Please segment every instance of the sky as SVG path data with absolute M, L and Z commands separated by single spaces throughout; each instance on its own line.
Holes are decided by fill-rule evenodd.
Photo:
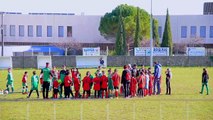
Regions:
M 25 14 L 30 13 L 28 12 L 45 13 L 75 13 L 76 15 L 80 15 L 83 13 L 86 15 L 103 15 L 107 12 L 111 12 L 115 7 L 121 4 L 126 4 L 136 6 L 144 9 L 148 12 L 150 13 L 151 0 L 0 0 L 0 11 L 9 12 L 21 12 Z M 168 7 L 170 15 L 198 15 L 203 14 L 203 6 L 204 2 L 213 2 L 213 0 L 152 0 L 153 10 L 153 14 L 156 15 L 164 15 L 166 14 L 166 10 Z

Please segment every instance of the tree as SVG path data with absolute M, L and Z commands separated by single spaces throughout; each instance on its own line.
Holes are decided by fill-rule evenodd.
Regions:
M 170 53 L 169 51 L 170 55 L 172 55 L 173 47 L 172 36 L 170 22 L 169 12 L 167 8 L 167 13 L 166 17 L 165 26 L 164 30 L 163 37 L 161 45 L 161 47 L 169 47 L 170 51 Z
M 123 27 L 123 35 L 124 37 L 122 38 L 124 43 L 122 46 L 125 48 L 124 49 L 124 51 L 128 51 L 128 48 L 134 44 L 134 40 L 136 29 L 135 30 L 136 23 L 137 7 L 131 6 L 124 4 L 126 5 L 120 5 L 113 10 L 109 13 L 106 13 L 101 19 L 99 27 L 99 30 L 102 36 L 109 40 L 115 41 L 120 44 L 122 42 L 118 42 L 118 33 L 120 26 L 119 20 L 120 10 L 122 11 L 121 15 L 122 19 L 122 22 L 121 23 Z M 141 43 L 142 39 L 142 35 L 143 37 L 143 38 L 148 40 L 148 39 L 150 36 L 149 32 L 150 30 L 150 26 L 149 22 L 150 18 L 149 14 L 144 10 L 139 8 L 138 7 L 140 15 L 139 17 L 140 21 L 140 28 L 138 33 L 139 39 L 138 39 Z M 120 45 L 115 45 L 118 46 Z M 123 46 L 128 46 L 126 47 Z
M 125 27 L 123 21 L 122 15 L 122 11 L 120 8 L 119 23 L 119 28 L 117 32 L 116 43 L 116 54 L 119 55 L 127 55 L 127 51 L 128 53 L 127 48 L 126 40 Z
M 139 47 L 140 43 L 139 35 L 140 27 L 140 19 L 139 6 L 137 9 L 136 23 L 135 34 L 134 43 L 134 47 Z
M 159 40 L 158 27 L 158 21 L 154 19 L 153 20 L 153 27 L 152 25 L 153 29 L 153 35 L 154 45 L 155 47 L 159 47 L 160 45 Z

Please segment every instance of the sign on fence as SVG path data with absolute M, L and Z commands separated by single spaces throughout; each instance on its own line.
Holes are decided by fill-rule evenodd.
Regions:
M 206 55 L 205 52 L 205 48 L 203 47 L 187 47 L 186 52 L 187 55 L 190 56 L 205 56 Z
M 98 48 L 83 48 L 83 56 L 100 56 L 100 47 L 96 47 Z
M 150 47 L 138 47 L 134 48 L 134 55 L 137 56 L 150 56 L 150 50 L 151 52 Z M 167 47 L 154 47 L 153 50 L 153 56 L 169 56 L 169 48 Z

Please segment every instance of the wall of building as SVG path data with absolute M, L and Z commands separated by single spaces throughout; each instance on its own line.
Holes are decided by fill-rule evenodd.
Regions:
M 3 24 L 7 26 L 5 30 L 6 34 L 4 37 L 5 42 L 23 42 L 42 43 L 63 42 L 75 40 L 79 42 L 80 43 L 110 43 L 112 42 L 108 41 L 101 36 L 98 29 L 101 16 L 88 16 L 68 15 L 41 15 L 15 14 L 4 14 L 3 17 Z M 36 26 L 41 24 L 42 28 L 42 35 L 41 37 L 37 37 L 37 31 Z M 64 26 L 63 37 L 58 37 L 58 26 Z M 10 25 L 15 25 L 15 36 L 10 36 Z M 24 25 L 24 36 L 19 36 L 19 25 Z M 52 26 L 52 37 L 47 37 L 47 26 Z M 33 36 L 28 36 L 28 25 L 32 25 L 33 27 Z M 71 26 L 72 28 L 72 37 L 67 37 L 67 26 Z M 1 20 L 0 18 L 0 22 L 1 24 Z
M 197 57 L 179 56 L 169 56 L 167 57 L 154 57 L 153 61 L 158 61 L 164 66 L 213 66 L 213 59 L 210 59 L 210 57 Z M 149 62 L 150 58 L 148 57 L 129 56 L 108 56 L 107 59 L 107 65 L 110 66 L 122 66 L 126 64 L 133 64 L 144 65 L 149 66 Z M 22 57 L 12 57 L 13 64 L 13 68 L 37 68 L 37 60 L 36 56 L 24 56 Z M 52 56 L 52 65 L 58 67 L 62 67 L 60 66 L 65 65 L 71 67 L 75 67 L 76 65 L 76 56 Z
M 102 16 L 95 16 L 81 15 L 83 16 L 75 15 L 39 15 L 19 14 L 3 14 L 3 24 L 6 25 L 6 31 L 5 29 L 6 35 L 4 38 L 5 42 L 11 42 L 16 43 L 21 42 L 42 43 L 63 42 L 75 40 L 81 43 L 112 43 L 112 41 L 106 39 L 100 35 L 99 29 L 100 20 Z M 191 30 L 190 31 L 191 26 L 196 26 L 196 37 L 200 38 L 200 26 L 206 26 L 206 37 L 202 39 L 205 44 L 213 44 L 213 15 L 170 15 L 172 34 L 174 43 L 181 43 L 185 42 L 191 38 L 190 34 Z M 158 20 L 161 29 L 161 39 L 162 39 L 164 28 L 165 21 L 166 15 L 157 15 L 153 17 Z M 181 26 L 187 26 L 187 38 L 181 38 Z M 41 24 L 42 28 L 42 36 L 37 38 L 36 33 L 36 26 Z M 58 37 L 58 26 L 64 26 L 64 37 Z M 28 37 L 28 25 L 33 25 L 33 37 Z M 24 25 L 24 36 L 20 37 L 19 34 L 19 25 Z M 10 25 L 15 25 L 15 36 L 10 36 Z M 52 37 L 47 37 L 47 26 L 52 26 Z M 67 26 L 72 26 L 72 37 L 67 37 Z M 212 25 L 212 35 L 210 35 L 210 28 Z M 0 21 L 1 24 L 1 18 Z
M 171 25 L 172 34 L 173 42 L 176 43 L 183 43 L 195 39 L 200 39 L 202 43 L 209 44 L 213 44 L 213 37 L 210 37 L 210 27 L 213 26 L 213 15 L 170 15 L 170 19 Z M 162 27 L 162 32 L 160 33 L 162 37 L 161 38 L 162 40 L 164 28 L 166 16 L 158 15 L 160 16 L 154 16 L 158 21 L 159 23 L 159 27 Z M 186 26 L 187 28 L 187 36 L 186 38 L 182 38 L 181 35 L 181 26 Z M 200 37 L 200 28 L 201 26 L 205 26 L 206 28 L 206 37 L 204 38 Z M 191 35 L 191 26 L 195 26 L 196 28 L 196 38 L 193 38 Z

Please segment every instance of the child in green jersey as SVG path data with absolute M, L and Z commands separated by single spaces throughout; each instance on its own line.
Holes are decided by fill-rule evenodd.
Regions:
M 36 74 L 36 71 L 33 71 L 33 76 L 31 78 L 31 89 L 29 94 L 27 98 L 30 98 L 30 96 L 34 89 L 35 91 L 36 89 L 37 97 L 38 99 L 39 97 L 38 86 L 39 82 L 39 78 Z
M 11 68 L 8 68 L 7 82 L 6 86 L 9 93 L 9 85 L 11 88 L 12 92 L 14 92 L 14 84 L 13 83 L 14 81 Z

